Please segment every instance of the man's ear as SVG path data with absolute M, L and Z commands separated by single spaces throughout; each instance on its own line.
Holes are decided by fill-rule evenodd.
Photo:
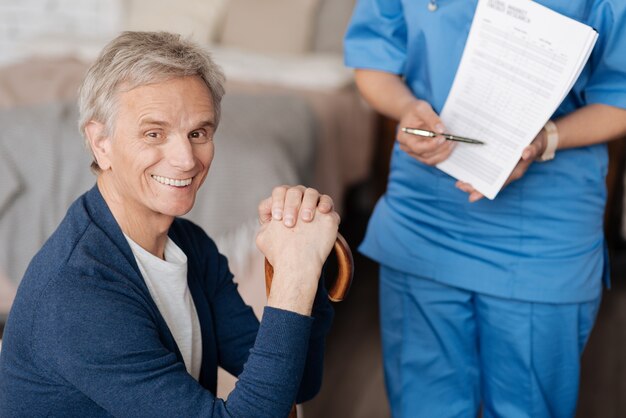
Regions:
M 105 171 L 109 169 L 111 165 L 110 161 L 111 143 L 111 139 L 107 132 L 105 125 L 98 121 L 90 120 L 85 127 L 85 133 L 90 147 L 99 166 L 102 171 Z

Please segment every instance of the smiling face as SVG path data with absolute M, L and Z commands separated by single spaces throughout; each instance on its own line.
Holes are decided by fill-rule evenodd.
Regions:
M 196 76 L 190 76 L 171 79 L 163 82 L 141 86 L 119 94 L 112 133 L 107 135 L 103 125 L 92 121 L 85 127 L 101 171 L 98 181 L 101 192 L 123 230 L 125 224 L 139 225 L 143 228 L 150 228 L 149 223 L 163 221 L 169 226 L 174 217 L 187 213 L 193 206 L 198 189 L 205 179 L 214 154 L 213 136 L 215 129 L 215 117 L 210 91 L 202 79 Z

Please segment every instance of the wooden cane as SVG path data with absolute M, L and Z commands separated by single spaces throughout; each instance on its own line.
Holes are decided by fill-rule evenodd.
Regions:
M 337 239 L 334 245 L 334 250 L 337 256 L 338 270 L 337 276 L 333 283 L 328 290 L 328 298 L 334 302 L 339 302 L 344 299 L 348 292 L 352 283 L 354 266 L 352 253 L 347 243 L 341 234 L 338 234 Z M 273 267 L 266 258 L 265 261 L 265 271 L 266 293 L 269 297 L 273 276 Z M 289 418 L 297 418 L 297 414 L 296 405 L 294 404 L 289 414 Z
M 352 253 L 347 243 L 341 234 L 337 234 L 337 239 L 334 245 L 334 249 L 337 257 L 338 269 L 338 273 L 335 280 L 328 290 L 328 296 L 331 301 L 335 302 L 339 302 L 343 300 L 347 294 L 350 288 L 353 276 L 353 258 Z M 269 297 L 273 277 L 273 267 L 266 258 L 265 260 L 265 271 L 266 293 Z

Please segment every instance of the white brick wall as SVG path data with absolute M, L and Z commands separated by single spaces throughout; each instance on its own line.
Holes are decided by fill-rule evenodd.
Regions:
M 25 47 L 29 47 L 31 53 L 33 44 L 41 41 L 48 42 L 52 39 L 56 39 L 60 42 L 74 42 L 96 41 L 110 38 L 116 34 L 122 26 L 123 6 L 123 0 L 0 0 L 0 64 L 15 61 L 25 54 Z

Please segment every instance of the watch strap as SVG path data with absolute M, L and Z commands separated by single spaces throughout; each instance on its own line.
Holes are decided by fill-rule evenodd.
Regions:
M 552 160 L 555 156 L 555 152 L 557 148 L 559 140 L 558 130 L 556 125 L 553 121 L 549 120 L 544 126 L 545 133 L 546 137 L 546 146 L 541 156 L 537 160 L 541 162 Z

